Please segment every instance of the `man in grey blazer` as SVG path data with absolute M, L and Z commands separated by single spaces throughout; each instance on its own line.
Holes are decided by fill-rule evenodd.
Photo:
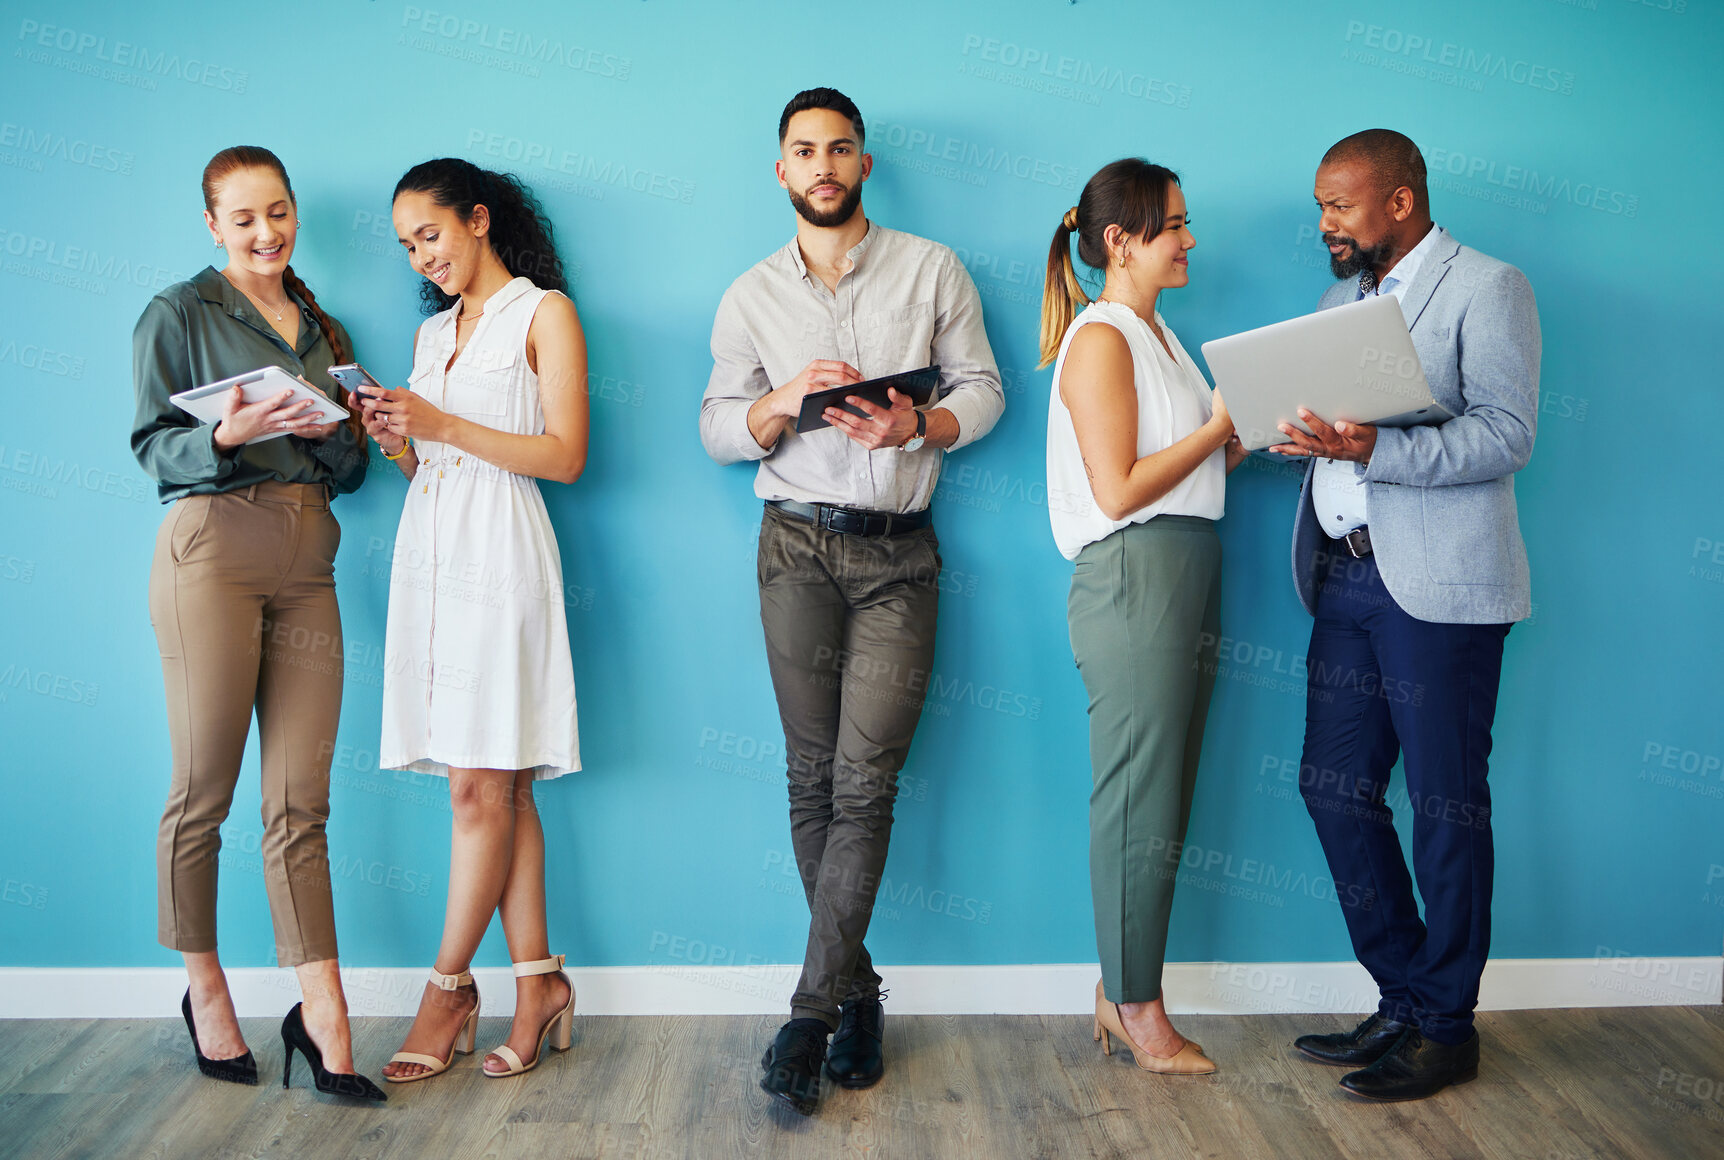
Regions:
M 1517 517 L 1512 476 L 1528 462 L 1534 441 L 1541 342 L 1534 295 L 1521 271 L 1457 243 L 1430 218 L 1424 161 L 1411 139 L 1377 128 L 1346 137 L 1327 152 L 1316 174 L 1315 193 L 1337 283 L 1322 296 L 1320 310 L 1381 293 L 1398 297 L 1431 390 L 1452 418 L 1440 425 L 1400 429 L 1325 421 L 1300 410 L 1310 434 L 1283 423 L 1288 440 L 1271 451 L 1309 458 L 1294 528 L 1293 573 L 1300 600 L 1313 616 L 1301 790 L 1323 846 L 1356 955 L 1380 987 L 1379 1009 L 1349 1034 L 1302 1036 L 1295 1044 L 1308 1058 L 1354 1068 L 1340 1084 L 1355 1095 L 1384 1100 L 1418 1099 L 1477 1076 L 1479 1045 L 1472 1018 L 1489 944 L 1493 859 L 1487 767 L 1504 644 L 1509 627 L 1531 612 L 1528 564 Z M 1384 796 L 1397 755 L 1403 756 L 1413 824 L 1413 875 L 1409 874 Z M 1426 908 L 1422 919 L 1413 890 L 1414 874 Z

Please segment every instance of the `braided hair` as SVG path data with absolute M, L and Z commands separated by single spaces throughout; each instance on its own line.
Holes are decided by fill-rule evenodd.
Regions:
M 485 238 L 511 277 L 526 277 L 540 288 L 569 293 L 563 266 L 555 247 L 553 227 L 531 189 L 515 175 L 487 170 L 461 158 L 437 158 L 413 166 L 397 183 L 391 201 L 406 193 L 425 193 L 438 205 L 453 209 L 463 221 L 470 220 L 476 206 L 485 205 L 491 224 Z M 420 285 L 423 312 L 429 315 L 440 312 L 458 301 L 427 278 Z
M 237 171 L 253 168 L 272 170 L 280 179 L 291 201 L 296 202 L 284 165 L 273 152 L 264 147 L 243 145 L 223 149 L 210 160 L 203 171 L 202 190 L 205 208 L 213 217 L 217 197 L 223 183 Z M 331 349 L 335 365 L 352 361 L 352 351 L 341 329 L 318 303 L 311 290 L 289 265 L 283 269 L 282 280 L 285 289 L 300 299 L 312 313 Z M 359 446 L 364 447 L 365 431 L 358 406 L 349 406 L 350 415 L 347 423 Z

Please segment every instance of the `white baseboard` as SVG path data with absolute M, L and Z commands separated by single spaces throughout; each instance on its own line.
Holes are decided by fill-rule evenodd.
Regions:
M 1724 958 L 1605 957 L 1491 960 L 1482 979 L 1480 1010 L 1718 1004 L 1724 997 Z M 571 968 L 583 1015 L 721 1015 L 784 1013 L 800 968 L 784 964 L 739 967 L 661 966 Z M 1168 963 L 1163 980 L 1170 1012 L 1193 1014 L 1237 1014 L 1370 1011 L 1376 1007 L 1377 991 L 1367 973 L 1354 962 L 1242 963 Z M 883 966 L 893 1012 L 903 1014 L 1083 1014 L 1091 1011 L 1098 966 L 1082 963 L 979 966 Z M 174 1015 L 186 982 L 179 968 L 0 968 L 0 1018 L 156 1018 Z M 342 973 L 352 1014 L 367 1016 L 411 1015 L 417 1006 L 426 971 L 419 968 L 349 968 Z M 297 982 L 290 969 L 238 968 L 226 972 L 241 1017 L 281 1016 L 298 998 Z M 475 970 L 488 1015 L 512 1013 L 512 974 L 507 967 Z

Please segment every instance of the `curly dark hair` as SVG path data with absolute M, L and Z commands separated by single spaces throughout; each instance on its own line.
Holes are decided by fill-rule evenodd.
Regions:
M 428 193 L 438 205 L 454 209 L 463 220 L 470 219 L 476 205 L 486 205 L 491 222 L 487 240 L 510 275 L 528 277 L 536 286 L 569 294 L 563 265 L 555 247 L 553 227 L 531 189 L 515 175 L 487 170 L 461 158 L 438 158 L 415 165 L 397 182 L 391 201 L 408 192 Z M 436 314 L 454 304 L 458 298 L 444 293 L 435 283 L 423 278 L 420 289 L 424 314 Z

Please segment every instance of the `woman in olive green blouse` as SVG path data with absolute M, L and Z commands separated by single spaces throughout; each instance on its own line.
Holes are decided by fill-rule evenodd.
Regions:
M 274 364 L 340 401 L 343 396 L 327 369 L 352 357 L 348 337 L 289 268 L 298 224 L 294 197 L 282 162 L 262 147 L 236 147 L 219 152 L 204 171 L 205 222 L 228 263 L 165 289 L 147 305 L 134 333 L 135 416 L 131 449 L 172 507 L 159 530 L 150 579 L 149 607 L 162 658 L 173 759 L 171 785 L 158 836 L 158 939 L 184 955 L 190 983 L 182 1008 L 201 1069 L 214 1078 L 256 1084 L 256 1064 L 241 1035 L 217 951 L 215 923 L 219 828 L 227 816 L 254 710 L 259 724 L 263 791 L 262 871 L 274 921 L 277 961 L 296 968 L 304 999 L 282 1025 L 289 1069 L 295 1048 L 305 1054 L 321 1092 L 381 1099 L 381 1091 L 353 1070 L 350 1032 L 338 969 L 325 829 L 329 807 L 328 777 L 342 693 L 341 627 L 332 570 L 340 530 L 329 510 L 330 496 L 355 490 L 364 481 L 368 456 L 358 413 L 343 423 L 318 425 L 307 403 L 286 405 L 289 392 L 248 406 L 235 387 L 217 424 L 202 424 L 169 401 L 173 393 Z

